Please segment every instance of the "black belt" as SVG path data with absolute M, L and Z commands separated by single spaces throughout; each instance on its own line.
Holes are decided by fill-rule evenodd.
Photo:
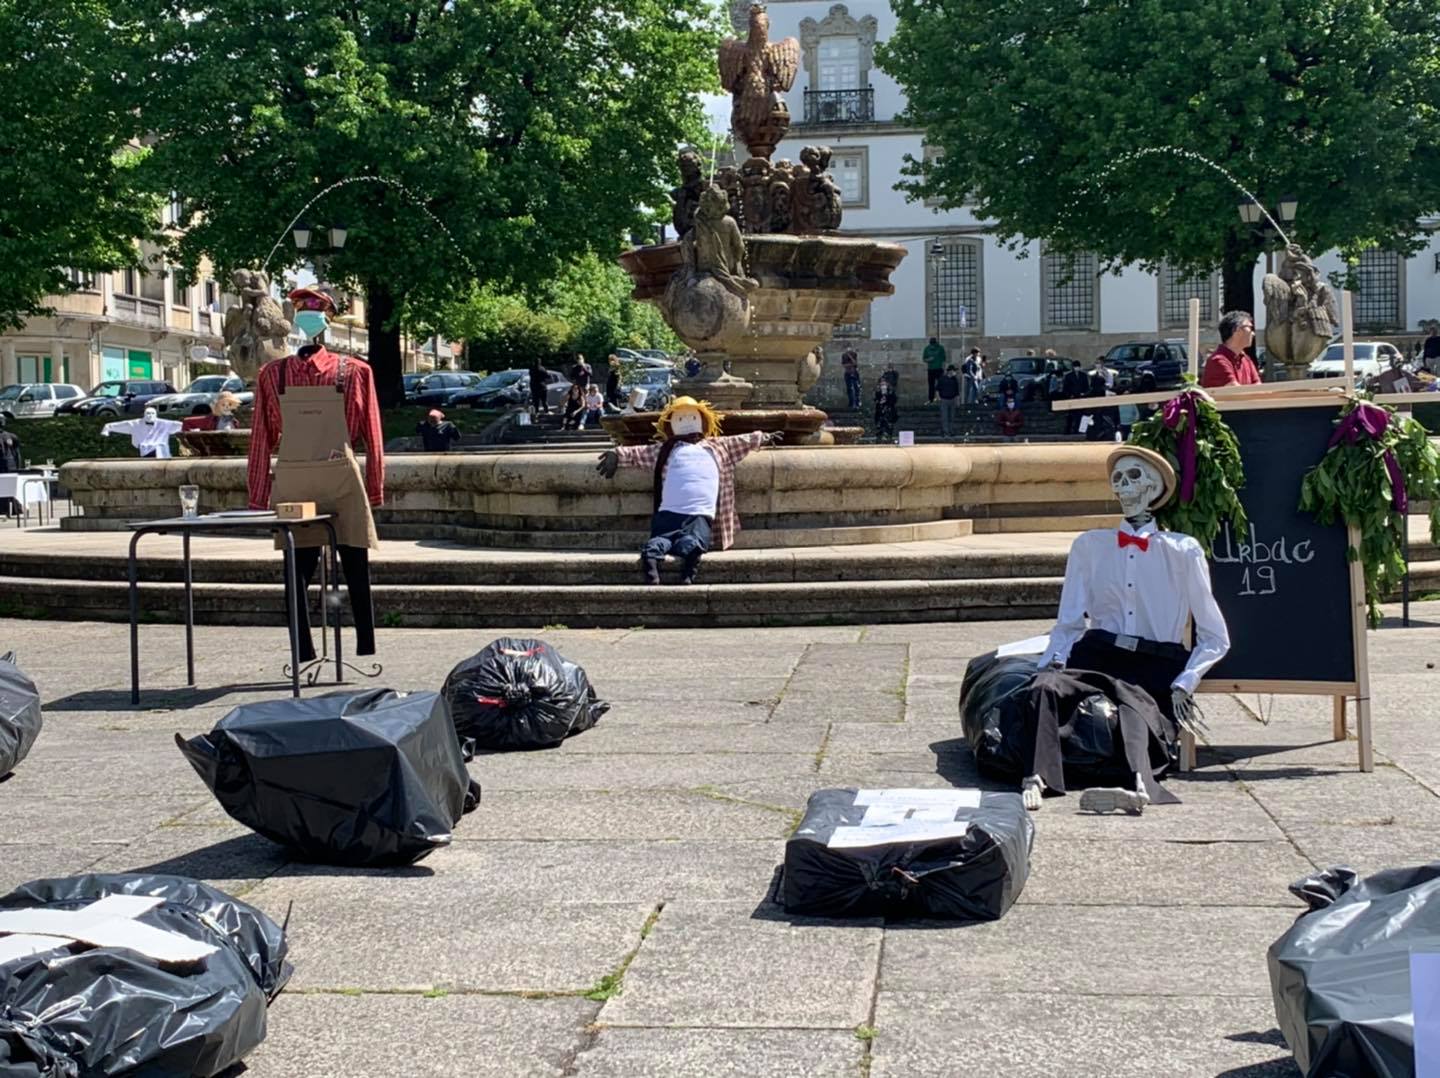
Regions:
M 1090 629 L 1084 635 L 1095 638 L 1107 645 L 1118 649 L 1170 660 L 1188 661 L 1192 650 L 1176 643 L 1153 641 L 1134 636 L 1126 636 L 1105 630 Z

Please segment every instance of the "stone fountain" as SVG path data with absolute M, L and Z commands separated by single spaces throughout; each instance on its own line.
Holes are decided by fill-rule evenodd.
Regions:
M 634 281 L 634 298 L 656 304 L 672 329 L 697 354 L 674 391 L 710 400 L 722 412 L 724 432 L 783 431 L 789 444 L 828 443 L 849 432 L 820 431 L 827 415 L 800 400 L 819 378 L 824 360 L 823 346 L 837 325 L 861 321 L 875 298 L 894 294 L 889 278 L 907 252 L 901 245 L 836 235 L 841 222 L 841 191 L 829 171 L 830 149 L 807 145 L 798 164 L 770 159 L 791 123 L 783 94 L 791 88 L 799 63 L 800 45 L 793 37 L 771 44 L 764 6 L 751 5 L 748 39 L 724 41 L 718 54 L 722 84 L 733 94 L 732 127 L 751 155 L 740 167 L 723 167 L 707 178 L 694 152 L 680 154 L 681 185 L 672 192 L 675 242 L 636 248 L 619 259 Z M 618 441 L 634 444 L 654 438 L 654 413 L 609 417 L 604 425 Z

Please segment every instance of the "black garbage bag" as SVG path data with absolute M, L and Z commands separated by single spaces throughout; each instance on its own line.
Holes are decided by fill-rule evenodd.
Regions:
M 1018 794 L 967 789 L 891 790 L 825 789 L 811 794 L 801 825 L 787 842 L 782 891 L 788 913 L 844 917 L 879 916 L 988 921 L 1000 918 L 1020 895 L 1027 878 L 1035 828 Z
M 165 875 L 85 875 L 29 882 L 0 899 L 0 915 L 15 910 L 78 910 L 110 896 L 150 896 L 163 901 L 134 918 L 137 922 L 217 949 L 196 963 L 164 963 L 127 948 L 57 944 L 56 948 L 0 964 L 0 1076 L 18 1078 L 105 1078 L 122 1074 L 172 1077 L 216 1075 L 244 1059 L 266 1036 L 266 1007 L 292 975 L 283 929 L 258 910 L 198 881 Z
M 210 733 L 185 740 L 177 734 L 176 743 L 227 812 L 240 823 L 312 860 L 351 865 L 412 863 L 451 841 L 453 826 L 479 803 L 480 787 L 470 779 L 444 698 L 429 692 L 403 694 L 386 689 L 242 705 L 225 716 Z
M 1069 682 L 1076 690 L 1061 733 L 1062 762 L 1067 786 L 1133 785 L 1134 773 L 1126 760 L 1119 700 L 1126 702 L 1147 729 L 1150 762 L 1156 779 L 1168 771 L 1176 755 L 1176 734 L 1145 693 L 1099 673 L 1072 671 Z M 993 651 L 970 660 L 963 678 L 959 706 L 964 734 L 982 772 L 1003 781 L 1018 782 L 1028 774 L 1022 735 L 1025 713 L 1033 704 L 1028 694 L 1038 669 L 1038 655 L 1000 657 Z
M 1301 1069 L 1308 1076 L 1335 1075 L 1410 1078 L 1416 1074 L 1410 968 L 1411 952 L 1440 952 L 1440 863 L 1418 867 L 1389 869 L 1362 880 L 1349 868 L 1331 868 L 1293 884 L 1289 890 L 1311 906 L 1268 950 L 1267 957 L 1277 1022 Z
M 7 775 L 28 755 L 39 734 L 42 724 L 42 713 L 40 695 L 35 685 L 16 667 L 14 653 L 0 656 L 0 777 Z
M 450 707 L 458 736 L 473 739 L 477 748 L 497 750 L 554 747 L 570 736 L 593 727 L 611 705 L 599 699 L 583 668 L 567 660 L 547 642 L 531 639 L 500 638 L 453 668 L 441 690 Z

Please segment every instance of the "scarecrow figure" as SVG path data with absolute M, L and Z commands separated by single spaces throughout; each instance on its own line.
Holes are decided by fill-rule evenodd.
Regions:
M 597 472 L 612 479 L 620 466 L 653 468 L 654 507 L 649 538 L 642 547 L 640 561 L 645 584 L 660 584 L 659 566 L 668 554 L 682 561 L 681 584 L 694 584 L 701 559 L 714 541 L 721 551 L 731 546 L 740 527 L 735 508 L 734 471 L 739 462 L 756 449 L 783 441 L 783 432 L 758 432 L 720 437 L 720 417 L 708 403 L 683 395 L 669 403 L 655 424 L 661 440 L 647 445 L 612 449 L 600 454 Z

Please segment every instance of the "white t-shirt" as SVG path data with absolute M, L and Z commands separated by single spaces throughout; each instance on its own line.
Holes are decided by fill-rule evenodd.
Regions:
M 681 442 L 676 444 L 667 461 L 662 490 L 661 511 L 690 516 L 699 515 L 713 518 L 716 512 L 719 489 L 719 467 L 711 452 L 702 445 Z

